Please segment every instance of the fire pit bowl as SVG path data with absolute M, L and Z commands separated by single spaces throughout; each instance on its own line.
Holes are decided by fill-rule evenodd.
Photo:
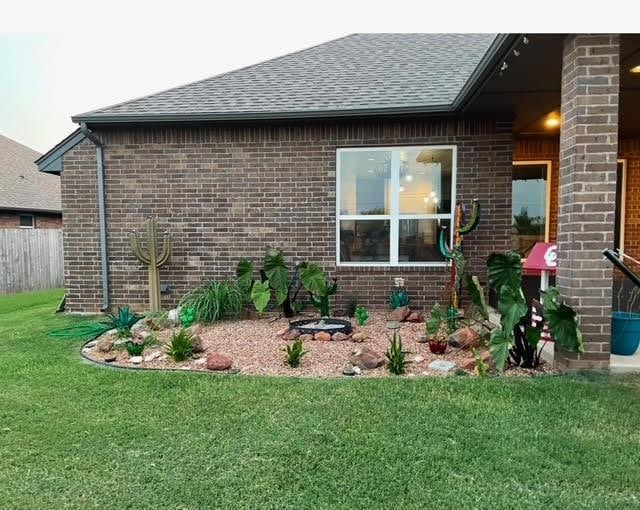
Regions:
M 349 335 L 352 331 L 352 324 L 346 320 L 327 318 L 321 319 L 308 319 L 290 322 L 290 328 L 298 331 L 302 334 L 313 334 L 321 332 L 325 332 L 332 334 L 339 332 Z

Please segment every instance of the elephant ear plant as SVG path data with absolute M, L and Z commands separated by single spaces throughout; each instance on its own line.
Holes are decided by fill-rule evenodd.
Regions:
M 337 282 L 335 278 L 331 281 L 327 279 L 325 274 L 319 266 L 313 263 L 305 262 L 300 265 L 300 279 L 302 284 L 309 293 L 311 302 L 315 307 L 319 309 L 321 317 L 329 317 L 330 313 L 329 301 L 329 297 L 337 292 Z
M 501 315 L 501 327 L 491 331 L 489 348 L 494 364 L 499 371 L 503 371 L 509 360 L 517 366 L 535 368 L 539 363 L 541 347 L 538 351 L 542 327 L 542 320 L 535 325 L 525 318 L 531 317 L 522 290 L 522 268 L 520 256 L 515 251 L 502 254 L 492 254 L 487 260 L 489 283 L 498 295 L 498 310 Z M 579 352 L 583 351 L 582 337 L 579 329 L 575 311 L 561 301 L 558 290 L 552 287 L 545 292 L 543 306 L 543 314 L 555 342 L 564 349 Z M 468 278 L 470 295 L 475 307 L 483 317 L 488 318 L 488 312 L 484 298 L 484 293 L 477 278 Z

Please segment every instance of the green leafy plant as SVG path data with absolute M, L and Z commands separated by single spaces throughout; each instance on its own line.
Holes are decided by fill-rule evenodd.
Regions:
M 479 377 L 486 377 L 488 374 L 489 368 L 487 364 L 482 357 L 481 353 L 478 350 L 474 349 L 472 351 L 475 361 L 475 368 L 477 373 Z
M 238 284 L 233 281 L 225 281 L 219 282 L 212 280 L 207 283 L 187 293 L 180 301 L 181 307 L 193 309 L 195 319 L 201 322 L 210 323 L 226 318 L 234 318 L 238 317 L 242 309 L 243 303 L 243 295 Z
M 238 264 L 236 271 L 238 286 L 242 291 L 246 301 L 252 301 L 259 313 L 263 313 L 269 303 L 272 293 L 278 306 L 282 306 L 283 314 L 287 317 L 292 317 L 301 309 L 301 305 L 296 300 L 301 286 L 298 276 L 299 265 L 296 265 L 292 275 L 285 261 L 283 250 L 276 248 L 271 248 L 266 251 L 263 263 L 263 268 L 260 272 L 260 280 L 255 280 L 253 275 L 254 269 L 253 262 L 243 258 Z
M 126 342 L 125 345 L 127 351 L 130 356 L 141 356 L 145 348 L 145 344 L 143 340 L 137 338 Z
M 119 307 L 117 313 L 113 314 L 107 314 L 107 318 L 104 322 L 105 325 L 109 326 L 109 329 L 117 329 L 119 337 L 131 337 L 130 331 L 132 326 L 142 318 L 142 317 L 131 312 L 129 306 L 122 306 L 124 307 Z
M 402 288 L 395 289 L 391 292 L 389 300 L 390 306 L 393 309 L 395 309 L 403 307 L 408 306 L 409 302 L 409 297 L 407 292 L 405 288 L 401 287 Z
M 540 358 L 538 348 L 542 324 L 532 326 L 530 320 L 523 320 L 530 315 L 521 287 L 522 283 L 522 271 L 520 255 L 514 251 L 503 254 L 492 254 L 487 260 L 489 282 L 498 296 L 498 309 L 501 315 L 501 327 L 491 332 L 489 349 L 497 371 L 503 371 L 509 359 L 518 366 L 533 367 L 537 366 Z M 568 350 L 579 352 L 583 350 L 582 337 L 579 329 L 575 311 L 561 301 L 558 290 L 552 287 L 546 291 L 543 306 L 543 313 L 555 341 L 562 347 Z
M 352 318 L 355 317 L 357 309 L 358 309 L 358 297 L 356 296 L 350 296 L 347 301 L 346 312 L 348 317 Z
M 180 362 L 192 357 L 194 349 L 194 343 L 192 337 L 188 334 L 186 330 L 183 329 L 173 335 L 169 343 L 166 347 L 166 354 L 175 361 Z
M 319 310 L 322 317 L 329 317 L 330 313 L 330 308 L 329 297 L 333 295 L 337 292 L 337 282 L 335 278 L 330 282 L 320 267 L 313 263 L 305 262 L 300 265 L 300 280 L 302 284 L 309 293 L 311 302 Z
M 358 307 L 355 313 L 357 321 L 360 326 L 364 326 L 366 323 L 369 317 L 367 310 L 363 307 Z
M 298 336 L 294 341 L 292 345 L 287 345 L 285 349 L 286 354 L 286 358 L 285 360 L 286 364 L 292 368 L 297 368 L 300 364 L 302 358 L 307 352 L 303 350 L 303 344 L 302 340 Z
M 195 309 L 191 307 L 183 306 L 180 310 L 179 318 L 180 322 L 183 327 L 188 327 L 192 325 L 195 321 L 196 316 Z
M 388 349 L 385 354 L 388 360 L 387 368 L 393 375 L 401 375 L 405 373 L 408 362 L 405 354 L 403 350 L 402 340 L 398 332 L 394 331 L 389 351 Z

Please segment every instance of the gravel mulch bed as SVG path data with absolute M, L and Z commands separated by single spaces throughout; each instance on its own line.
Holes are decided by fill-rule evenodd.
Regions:
M 364 331 L 369 337 L 364 343 L 356 343 L 348 340 L 326 342 L 306 341 L 304 347 L 307 352 L 298 368 L 290 368 L 285 363 L 284 347 L 292 342 L 280 338 L 277 334 L 289 326 L 289 318 L 269 318 L 218 322 L 214 325 L 203 327 L 200 335 L 205 351 L 189 361 L 175 362 L 164 354 L 164 343 L 170 339 L 173 330 L 164 330 L 156 333 L 160 344 L 145 349 L 143 363 L 133 364 L 123 346 L 106 353 L 98 351 L 95 346 L 84 348 L 82 353 L 90 359 L 103 362 L 115 356 L 110 365 L 130 368 L 171 369 L 206 371 L 206 356 L 213 351 L 229 357 L 234 361 L 232 371 L 244 374 L 307 377 L 343 377 L 342 372 L 349 361 L 353 351 L 361 347 L 367 347 L 384 356 L 390 344 L 390 332 L 386 327 L 389 316 L 388 312 L 371 311 L 367 324 L 361 327 L 352 319 L 354 332 Z M 435 360 L 444 360 L 456 363 L 459 367 L 471 357 L 471 353 L 448 346 L 445 355 L 435 355 L 430 352 L 428 344 L 416 342 L 426 327 L 423 323 L 401 323 L 399 331 L 402 337 L 403 347 L 409 361 L 405 377 L 449 375 L 428 369 L 428 364 Z M 504 375 L 517 376 L 531 376 L 555 372 L 543 364 L 538 370 L 508 369 Z M 363 370 L 359 377 L 382 377 L 391 375 L 384 366 L 371 370 Z M 467 374 L 474 375 L 474 370 L 467 370 Z

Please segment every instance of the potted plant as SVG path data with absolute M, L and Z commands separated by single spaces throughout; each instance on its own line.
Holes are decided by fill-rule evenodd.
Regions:
M 440 306 L 436 303 L 433 307 L 428 321 L 426 323 L 426 330 L 430 351 L 434 354 L 443 354 L 446 352 L 447 342 L 447 334 L 444 323 L 445 321 Z
M 623 355 L 627 356 L 635 353 L 640 344 L 640 313 L 634 312 L 633 311 L 640 296 L 640 288 L 634 287 L 627 296 L 626 305 L 625 309 L 621 306 L 624 292 L 624 285 L 620 284 L 620 289 L 617 294 L 617 310 L 612 312 L 611 327 L 611 350 L 612 354 Z

